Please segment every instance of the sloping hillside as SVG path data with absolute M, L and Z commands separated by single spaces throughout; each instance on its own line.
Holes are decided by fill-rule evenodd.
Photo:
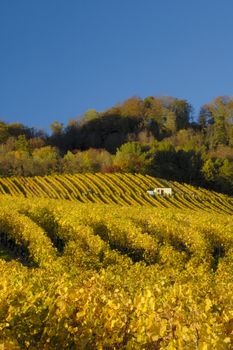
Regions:
M 140 205 L 169 208 L 168 207 L 210 210 L 220 212 L 231 214 L 233 213 L 233 199 L 225 195 L 214 192 L 208 191 L 202 188 L 196 188 L 186 184 L 182 184 L 161 179 L 157 179 L 147 175 L 135 174 L 137 175 L 119 173 L 109 174 L 95 173 L 97 174 L 53 175 L 48 176 L 0 178 L 0 193 L 16 196 L 21 196 L 31 198 L 36 197 L 43 198 L 66 199 L 83 203 L 99 203 L 124 205 Z M 146 192 L 157 187 L 172 187 L 173 195 L 164 197 L 159 195 L 151 196 Z

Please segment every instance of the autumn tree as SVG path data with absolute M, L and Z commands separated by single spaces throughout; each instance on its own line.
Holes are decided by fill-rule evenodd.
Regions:
M 135 173 L 135 172 L 139 172 L 143 173 L 145 171 L 146 163 L 146 153 L 142 146 L 139 142 L 129 142 L 124 144 L 117 150 L 117 151 L 113 162 L 114 166 L 121 171 Z
M 206 104 L 201 108 L 199 118 L 199 122 L 203 130 L 205 131 L 208 144 L 210 148 L 216 148 L 220 144 L 225 145 L 232 144 L 232 139 L 233 131 L 232 127 L 233 123 L 233 98 L 224 96 L 221 96 L 216 98 L 208 104 Z
M 143 101 L 138 97 L 133 97 L 129 99 L 128 99 L 122 104 L 120 108 L 120 112 L 122 116 L 133 117 L 142 117 L 143 115 L 144 110 Z

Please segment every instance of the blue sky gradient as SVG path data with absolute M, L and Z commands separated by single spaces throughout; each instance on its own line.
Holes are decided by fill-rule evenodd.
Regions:
M 55 119 L 67 124 L 68 120 L 80 116 L 87 110 L 92 108 L 101 111 L 132 96 L 145 97 L 151 95 L 155 96 L 168 95 L 186 99 L 194 106 L 196 115 L 202 104 L 208 102 L 218 95 L 232 95 L 233 73 L 233 47 L 232 43 L 233 31 L 232 17 L 233 7 L 233 0 L 90 0 L 0 0 L 0 119 L 10 122 L 15 121 L 47 130 Z

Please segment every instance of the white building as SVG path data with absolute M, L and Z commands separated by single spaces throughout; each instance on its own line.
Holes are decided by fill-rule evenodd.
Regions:
M 172 194 L 172 188 L 168 188 L 162 187 L 164 188 L 156 188 L 153 190 L 148 190 L 147 193 L 152 196 L 158 195 L 165 196 L 172 196 L 173 192 Z

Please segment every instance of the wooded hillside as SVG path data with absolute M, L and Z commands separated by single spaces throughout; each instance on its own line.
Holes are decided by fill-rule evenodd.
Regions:
M 30 128 L 18 123 L 8 124 L 2 121 L 0 125 L 0 176 L 23 176 L 46 175 L 54 173 L 117 172 L 126 172 L 148 174 L 152 176 L 204 186 L 233 195 L 233 98 L 222 96 L 202 106 L 198 116 L 194 119 L 193 107 L 185 100 L 169 97 L 154 97 L 150 96 L 145 98 L 133 97 L 102 112 L 89 110 L 82 116 L 69 122 L 65 126 L 56 120 L 51 126 L 52 133 L 48 135 L 43 131 Z

